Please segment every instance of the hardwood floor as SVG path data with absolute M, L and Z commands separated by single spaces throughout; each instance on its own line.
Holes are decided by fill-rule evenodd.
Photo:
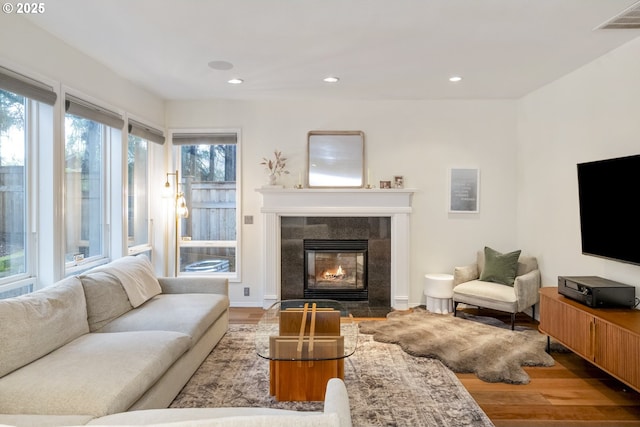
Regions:
M 551 367 L 533 367 L 525 368 L 532 380 L 528 385 L 512 385 L 500 383 L 487 383 L 480 380 L 473 374 L 456 374 L 462 383 L 497 427 L 591 427 L 602 426 L 617 427 L 640 426 L 640 394 L 592 365 L 573 353 L 552 353 L 557 365 Z M 262 315 L 262 308 L 231 308 L 230 313 L 230 323 L 257 323 Z M 471 314 L 492 316 L 509 323 L 509 315 L 487 310 L 465 309 Z M 537 328 L 537 322 L 525 315 L 519 313 L 515 324 Z
M 551 353 L 557 365 L 550 367 L 533 367 L 525 368 L 531 379 L 528 385 L 489 384 L 477 379 L 474 374 L 456 374 L 462 383 L 497 427 L 533 427 L 546 426 L 579 427 L 614 426 L 640 426 L 640 394 L 573 353 Z M 478 315 L 486 315 L 499 318 L 508 324 L 509 315 L 487 310 L 466 309 L 467 312 Z M 538 322 L 523 314 L 518 314 L 516 324 L 537 328 Z
M 251 307 L 247 308 L 243 307 L 231 307 L 230 310 L 230 320 L 229 320 L 231 324 L 257 324 L 262 316 L 264 310 L 259 308 Z

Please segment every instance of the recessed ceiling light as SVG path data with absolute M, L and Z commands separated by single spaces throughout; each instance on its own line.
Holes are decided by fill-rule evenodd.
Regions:
M 462 77 L 460 76 L 451 76 L 449 79 L 450 82 L 460 82 L 462 79 Z
M 233 84 L 239 84 L 243 83 L 244 80 L 239 78 L 233 78 L 229 80 L 228 79 L 228 83 Z
M 229 70 L 233 68 L 233 64 L 227 61 L 217 60 L 215 60 L 208 63 L 209 67 L 215 70 Z
M 323 79 L 323 81 L 327 83 L 336 83 L 340 80 L 339 79 L 338 77 L 330 76 Z

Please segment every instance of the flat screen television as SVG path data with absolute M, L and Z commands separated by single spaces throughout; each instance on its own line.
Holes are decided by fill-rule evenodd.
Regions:
M 629 156 L 577 164 L 582 254 L 590 255 L 640 265 L 640 211 L 638 207 L 640 195 L 640 155 Z

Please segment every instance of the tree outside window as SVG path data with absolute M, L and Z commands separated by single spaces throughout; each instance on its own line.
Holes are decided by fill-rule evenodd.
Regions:
M 67 114 L 65 121 L 66 136 L 65 151 L 65 219 L 66 248 L 65 255 L 67 264 L 74 264 L 87 259 L 104 255 L 104 197 L 103 184 L 104 170 L 103 159 L 104 125 L 85 118 Z
M 0 279 L 26 273 L 26 223 L 27 201 L 25 188 L 26 166 L 25 162 L 27 98 L 4 90 L 0 90 Z

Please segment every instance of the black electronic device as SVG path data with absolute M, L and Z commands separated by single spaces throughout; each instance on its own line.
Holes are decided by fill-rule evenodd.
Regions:
M 634 307 L 635 303 L 635 287 L 596 276 L 558 276 L 558 292 L 567 297 L 593 308 L 619 308 L 623 307 L 630 308 Z
M 640 265 L 640 250 L 638 244 L 640 240 L 640 217 L 633 207 L 633 201 L 636 197 L 640 180 L 640 155 L 629 156 L 583 163 L 577 165 L 582 253 L 628 263 Z

